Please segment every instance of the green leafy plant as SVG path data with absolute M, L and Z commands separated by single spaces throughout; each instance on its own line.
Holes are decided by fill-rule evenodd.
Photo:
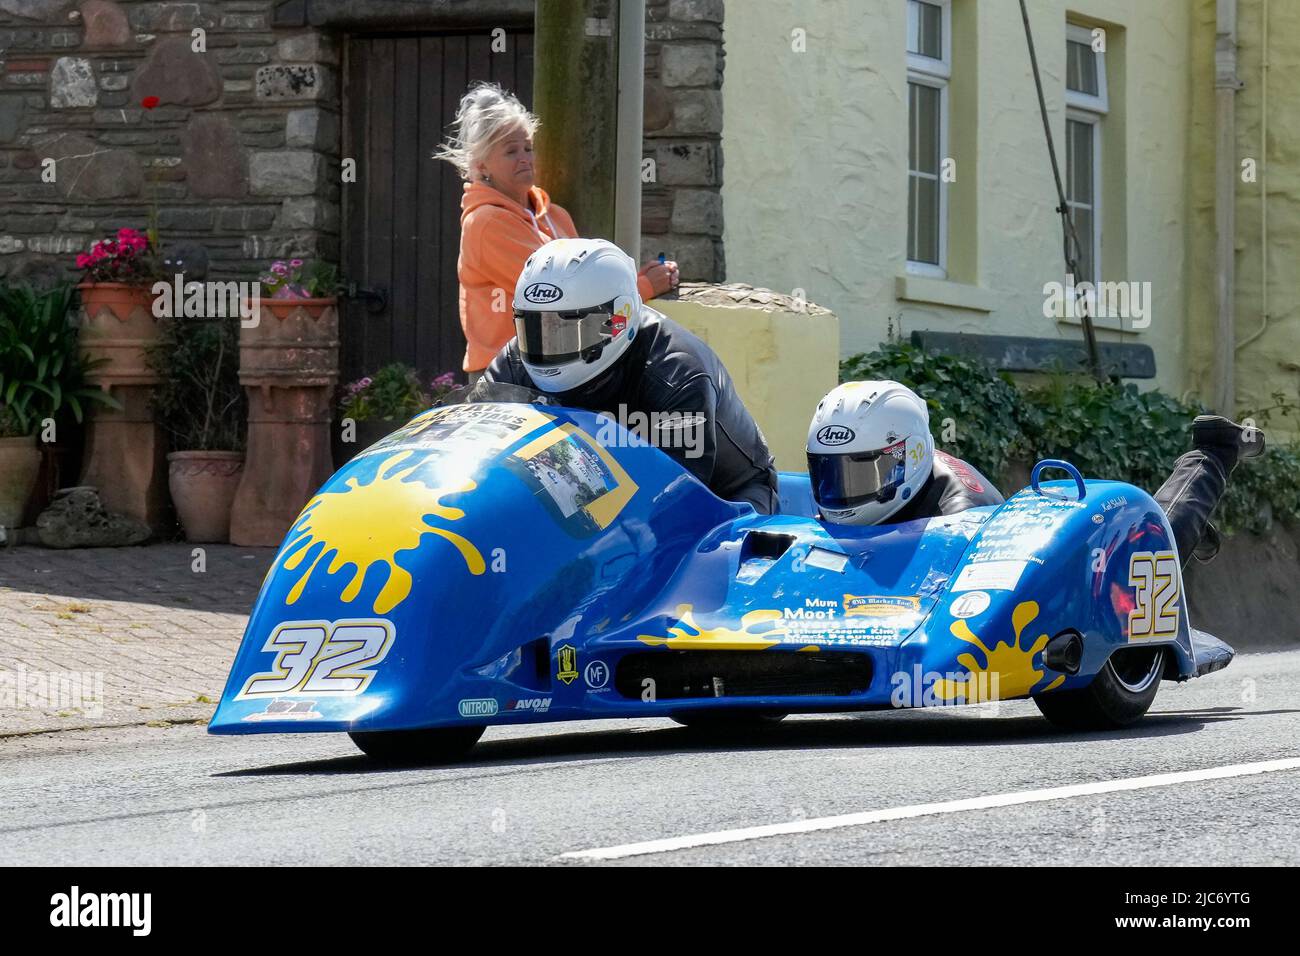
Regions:
M 155 416 L 167 434 L 173 451 L 242 451 L 244 446 L 246 414 L 245 393 L 239 382 L 239 321 L 237 317 L 209 320 L 177 319 L 164 324 L 160 341 L 148 350 L 148 363 L 162 378 L 152 398 Z
M 852 356 L 840 364 L 840 381 L 886 379 L 909 385 L 928 405 L 932 431 L 942 448 L 968 461 L 991 478 L 1003 474 L 1011 461 L 1023 452 L 1018 419 L 1020 395 L 1011 378 L 980 361 L 952 355 L 928 353 L 908 343 L 886 343 L 876 351 Z M 951 422 L 953 427 L 945 430 L 945 422 Z
M 295 258 L 288 260 L 278 260 L 272 263 L 267 273 L 260 277 L 266 296 L 273 299 L 314 298 L 327 298 L 337 295 L 341 291 L 338 271 L 332 264 L 319 260 L 307 261 Z
M 401 363 L 394 363 L 382 368 L 372 376 L 367 376 L 341 387 L 338 407 L 341 418 L 350 418 L 356 421 L 398 419 L 405 421 L 427 408 L 458 386 L 452 372 L 446 372 L 434 378 L 426 389 L 415 370 Z
M 1008 465 L 1027 464 L 1046 458 L 1066 459 L 1086 476 L 1124 481 L 1154 493 L 1167 478 L 1177 457 L 1189 449 L 1191 420 L 1206 410 L 1156 390 L 1141 391 L 1133 384 L 1099 384 L 1089 377 L 1058 371 L 1023 387 L 981 362 L 950 355 L 926 353 L 907 343 L 892 343 L 841 362 L 841 381 L 889 378 L 910 386 L 927 401 L 935 443 L 977 466 L 1007 492 L 1018 490 L 1007 485 Z M 1260 460 L 1241 464 L 1234 472 L 1214 521 L 1227 533 L 1266 531 L 1274 521 L 1300 521 L 1300 443 L 1283 443 L 1273 437 Z M 1279 392 L 1270 407 L 1240 413 L 1238 421 L 1250 420 L 1263 428 L 1300 410 Z M 955 426 L 945 436 L 946 419 Z
M 71 415 L 77 423 L 82 423 L 87 407 L 95 404 L 119 408 L 120 404 L 101 389 L 86 383 L 86 373 L 98 365 L 82 359 L 76 327 L 70 321 L 74 288 L 66 282 L 40 292 L 27 283 L 12 284 L 0 282 L 0 436 L 12 437 L 35 433 L 42 421 Z

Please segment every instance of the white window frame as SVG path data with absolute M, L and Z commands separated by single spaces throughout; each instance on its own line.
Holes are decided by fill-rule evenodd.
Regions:
M 939 143 L 940 169 L 938 175 L 938 201 L 939 211 L 938 234 L 938 264 L 906 260 L 906 271 L 911 274 L 943 279 L 947 279 L 948 189 L 942 177 L 942 161 L 948 157 L 949 102 L 948 87 L 951 75 L 951 0 L 922 0 L 941 9 L 941 43 L 942 60 L 907 52 L 907 82 L 928 86 L 939 90 Z M 913 29 L 913 5 L 905 0 L 907 4 L 907 34 L 904 39 L 904 50 Z M 909 193 L 912 173 L 909 161 L 907 172 Z M 908 131 L 910 136 L 910 92 L 908 98 Z M 912 223 L 908 221 L 908 233 L 910 237 Z
M 1094 276 L 1074 276 L 1075 285 L 1085 282 L 1097 283 L 1102 281 L 1102 230 L 1103 214 L 1102 191 L 1102 120 L 1109 111 L 1105 53 L 1100 51 L 1096 56 L 1098 94 L 1094 96 L 1069 89 L 1067 84 L 1065 91 L 1066 120 L 1085 123 L 1092 126 L 1092 193 L 1093 233 L 1092 237 Z M 1067 24 L 1067 40 L 1085 44 L 1091 50 L 1092 40 L 1092 28 L 1076 24 Z M 1071 182 L 1070 160 L 1072 153 L 1066 150 L 1066 181 Z

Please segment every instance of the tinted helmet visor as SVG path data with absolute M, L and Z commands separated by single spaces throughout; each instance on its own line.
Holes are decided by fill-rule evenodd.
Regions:
M 856 507 L 869 502 L 885 503 L 893 500 L 905 478 L 905 442 L 901 441 L 887 447 L 873 451 L 830 454 L 808 453 L 809 476 L 814 497 L 820 507 L 830 510 L 842 510 Z
M 613 302 L 583 310 L 563 312 L 549 311 L 515 311 L 514 316 L 519 351 L 524 361 L 531 365 L 540 367 L 566 365 L 580 360 L 593 361 L 613 337 Z

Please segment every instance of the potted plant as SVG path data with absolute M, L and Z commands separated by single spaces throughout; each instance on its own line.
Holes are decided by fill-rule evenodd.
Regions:
M 157 323 L 152 313 L 152 286 L 163 274 L 156 233 L 152 228 L 146 234 L 125 226 L 113 237 L 97 241 L 87 253 L 78 254 L 75 265 L 84 272 L 78 287 L 86 317 L 82 343 L 94 357 L 108 359 L 100 373 L 101 378 L 126 384 L 147 384 L 142 350 L 157 339 Z
M 338 297 L 340 289 L 336 270 L 327 263 L 277 262 L 261 277 L 265 292 L 245 308 L 253 319 L 240 324 L 240 382 L 248 390 L 249 412 L 246 465 L 232 511 L 231 542 L 241 546 L 273 546 L 279 544 L 305 504 L 332 472 L 330 424 L 332 396 L 338 381 L 339 331 Z
M 401 363 L 393 363 L 381 369 L 372 376 L 367 376 L 341 387 L 338 399 L 339 428 L 336 432 L 334 451 L 336 468 L 340 467 L 358 453 L 404 425 L 413 417 L 426 409 L 458 386 L 451 371 L 435 377 L 425 388 L 415 370 Z
M 216 319 L 181 319 L 165 324 L 159 343 L 148 350 L 148 362 L 161 378 L 153 396 L 154 415 L 168 437 L 168 487 L 188 542 L 226 542 L 229 537 L 232 504 L 243 472 L 245 400 L 238 376 L 238 317 Z
M 57 449 L 68 447 L 63 440 L 73 423 L 82 423 L 87 406 L 97 404 L 116 406 L 116 402 L 100 389 L 87 384 L 86 375 L 97 363 L 84 361 L 79 351 L 77 330 L 70 321 L 73 288 L 65 283 L 40 292 L 28 284 L 0 283 L 0 527 L 18 527 L 44 468 L 46 478 L 43 487 L 47 497 L 60 485 Z

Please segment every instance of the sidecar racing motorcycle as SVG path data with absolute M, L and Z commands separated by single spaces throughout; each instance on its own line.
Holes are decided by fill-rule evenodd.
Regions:
M 875 528 L 839 526 L 818 521 L 806 474 L 780 474 L 780 513 L 768 516 L 717 497 L 670 456 L 609 418 L 582 410 L 528 402 L 482 402 L 434 407 L 355 457 L 319 489 L 292 526 L 265 578 L 209 730 L 214 734 L 346 732 L 365 753 L 390 761 L 445 761 L 465 754 L 489 725 L 620 717 L 671 717 L 689 726 L 760 725 L 790 713 L 947 706 L 1031 698 L 1051 722 L 1073 729 L 1125 727 L 1143 717 L 1163 680 L 1183 681 L 1227 665 L 1232 648 L 1190 627 L 1179 559 L 1165 514 L 1147 493 L 1123 482 L 1085 479 L 1068 462 L 1039 461 L 1028 486 L 1001 505 Z M 1040 481 L 1048 467 L 1065 471 L 1065 480 Z

